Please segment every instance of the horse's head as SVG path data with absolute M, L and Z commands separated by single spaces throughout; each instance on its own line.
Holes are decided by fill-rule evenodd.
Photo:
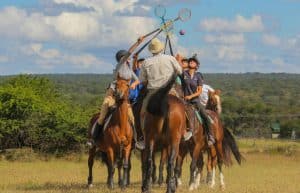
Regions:
M 114 95 L 115 95 L 116 101 L 124 100 L 125 99 L 127 100 L 128 99 L 129 91 L 129 87 L 130 81 L 123 79 L 122 79 L 118 77 L 116 84 L 116 87 Z
M 222 110 L 221 101 L 220 96 L 221 92 L 220 90 L 217 90 L 213 91 L 209 91 L 208 94 L 207 109 L 211 110 L 219 114 L 221 114 Z

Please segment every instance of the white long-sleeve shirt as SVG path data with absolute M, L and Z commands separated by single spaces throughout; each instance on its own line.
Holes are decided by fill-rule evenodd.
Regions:
M 203 84 L 202 88 L 202 92 L 199 98 L 200 98 L 200 103 L 205 106 L 206 106 L 208 99 L 209 95 L 208 97 L 208 93 L 209 91 L 213 92 L 214 90 L 212 87 L 206 84 Z

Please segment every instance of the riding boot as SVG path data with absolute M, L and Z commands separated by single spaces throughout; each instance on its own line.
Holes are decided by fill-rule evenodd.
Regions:
M 135 142 L 135 147 L 140 150 L 142 150 L 146 147 L 145 146 L 144 140 L 140 140 L 140 142 L 137 138 L 137 133 L 136 128 L 133 122 L 130 121 L 130 124 L 133 129 L 133 135 Z
M 205 132 L 207 136 L 208 147 L 209 146 L 210 146 L 214 144 L 215 143 L 215 139 L 212 131 L 211 124 L 212 120 L 209 117 L 204 108 L 200 103 L 201 102 L 197 103 L 197 106 L 200 114 L 203 119 L 203 123 Z
M 103 134 L 103 130 L 102 132 L 103 126 L 104 125 L 97 123 L 99 122 L 96 122 L 92 138 L 94 142 L 95 143 Z

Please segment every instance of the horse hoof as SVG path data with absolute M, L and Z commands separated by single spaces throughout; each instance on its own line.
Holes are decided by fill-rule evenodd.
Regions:
M 212 182 L 209 186 L 209 188 L 213 189 L 215 186 L 214 182 L 213 184 Z
M 220 188 L 223 192 L 225 189 L 225 184 L 221 184 L 223 185 L 220 185 Z
M 195 188 L 195 184 L 193 182 L 189 187 L 189 191 L 193 191 Z
M 88 188 L 93 188 L 93 184 L 88 184 Z
M 182 185 L 182 182 L 180 178 L 178 178 L 177 181 L 177 185 L 180 186 Z

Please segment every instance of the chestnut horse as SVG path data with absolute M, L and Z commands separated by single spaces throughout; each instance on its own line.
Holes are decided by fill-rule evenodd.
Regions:
M 142 167 L 143 173 L 142 192 L 150 192 L 151 179 L 153 166 L 153 158 L 155 143 L 156 145 L 159 143 L 164 147 L 162 148 L 167 148 L 167 193 L 174 193 L 176 190 L 176 181 L 174 173 L 174 164 L 176 158 L 178 154 L 180 141 L 182 137 L 183 131 L 185 129 L 186 125 L 185 111 L 183 102 L 175 96 L 171 95 L 167 95 L 172 86 L 175 81 L 175 77 L 173 77 L 165 86 L 161 88 L 154 94 L 150 98 L 145 117 L 144 125 L 145 143 L 146 147 L 142 155 Z
M 227 128 L 222 125 L 221 121 L 219 121 L 219 132 L 215 132 L 216 139 L 217 137 L 215 148 L 216 146 L 217 153 L 217 157 L 212 157 L 209 153 L 208 156 L 208 161 L 207 165 L 212 169 L 212 174 L 208 173 L 208 179 L 210 182 L 212 188 L 215 184 L 215 177 L 216 165 L 218 165 L 220 181 L 221 188 L 225 188 L 224 176 L 222 170 L 222 166 L 224 162 L 226 166 L 227 165 L 231 165 L 232 161 L 230 156 L 232 152 L 238 164 L 241 164 L 242 157 L 240 153 L 236 142 L 233 136 Z M 208 101 L 206 107 L 206 109 L 210 110 L 210 115 L 215 114 L 215 116 L 219 116 L 220 115 L 222 111 L 220 95 L 221 91 L 220 90 L 217 90 L 213 91 L 209 91 L 208 96 Z
M 203 157 L 202 152 L 207 149 L 208 156 L 207 169 L 208 171 L 207 182 L 212 188 L 215 184 L 215 168 L 218 160 L 218 164 L 220 172 L 220 179 L 221 187 L 225 187 L 224 181 L 224 177 L 222 173 L 222 163 L 228 164 L 231 163 L 230 154 L 230 149 L 232 150 L 238 162 L 240 163 L 241 156 L 238 150 L 235 140 L 227 129 L 223 130 L 222 124 L 218 114 L 221 112 L 221 108 L 220 99 L 219 95 L 220 91 L 218 91 L 209 94 L 209 99 L 206 111 L 211 118 L 212 122 L 211 126 L 216 140 L 216 145 L 208 147 L 206 141 L 205 133 L 203 129 L 202 125 L 197 119 L 195 114 L 195 110 L 189 105 L 187 105 L 187 116 L 189 120 L 188 122 L 194 127 L 194 135 L 192 139 L 187 142 L 181 143 L 179 156 L 177 158 L 176 163 L 176 167 L 175 171 L 178 181 L 179 186 L 181 183 L 180 179 L 183 160 L 189 151 L 192 157 L 192 161 L 190 167 L 190 183 L 189 181 L 190 188 L 188 189 L 192 190 L 196 188 L 200 185 L 201 174 L 203 169 Z M 225 132 L 225 138 L 223 137 Z
M 116 108 L 112 115 L 110 120 L 106 128 L 101 137 L 96 143 L 96 145 L 89 150 L 88 166 L 89 168 L 88 185 L 92 186 L 93 177 L 92 174 L 92 169 L 96 152 L 98 150 L 103 154 L 102 158 L 107 165 L 108 173 L 107 184 L 109 188 L 113 188 L 114 184 L 113 179 L 115 168 L 115 166 L 118 166 L 119 172 L 119 184 L 123 189 L 129 184 L 130 176 L 129 177 L 130 164 L 131 148 L 133 135 L 133 131 L 129 123 L 128 118 L 128 107 L 129 103 L 128 99 L 129 81 L 118 78 L 116 85 L 116 89 L 114 94 L 116 99 Z M 97 115 L 91 119 L 91 125 L 90 132 L 91 134 L 92 127 L 99 116 Z M 123 177 L 121 172 L 123 166 Z

